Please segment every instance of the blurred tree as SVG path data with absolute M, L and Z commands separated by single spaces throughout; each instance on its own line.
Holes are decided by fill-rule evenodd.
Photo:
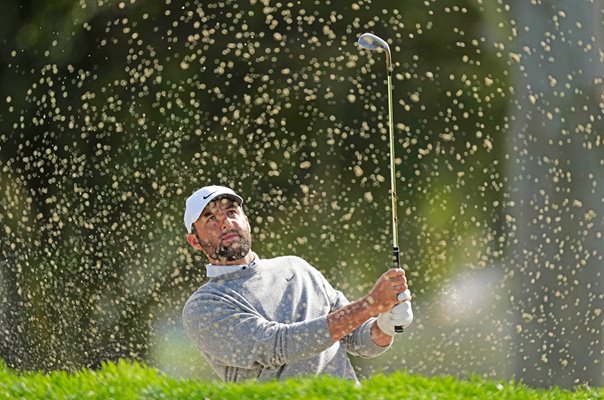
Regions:
M 517 286 L 513 300 L 517 319 L 516 376 L 531 385 L 544 386 L 557 385 L 570 388 L 577 384 L 604 385 L 604 346 L 602 332 L 602 311 L 604 307 L 604 239 L 604 155 L 601 143 L 604 124 L 602 118 L 604 62 L 603 57 L 602 1 L 519 1 L 508 2 L 515 45 L 510 57 L 516 68 L 514 89 L 515 97 L 511 111 L 511 134 L 508 146 L 508 215 L 511 243 L 508 254 Z

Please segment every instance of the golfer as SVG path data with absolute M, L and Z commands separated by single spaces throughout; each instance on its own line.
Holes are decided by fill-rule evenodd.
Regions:
M 295 376 L 324 374 L 358 381 L 350 361 L 348 354 L 369 358 L 382 354 L 389 348 L 395 335 L 394 326 L 411 323 L 393 309 L 402 299 L 410 299 L 404 270 L 391 268 L 379 278 L 371 291 L 359 300 L 349 302 L 342 293 L 334 289 L 321 273 L 301 258 L 294 256 L 261 259 L 252 249 L 250 223 L 243 209 L 243 199 L 228 187 L 208 186 L 198 190 L 187 199 L 184 220 L 188 232 L 187 241 L 192 247 L 205 253 L 210 263 L 206 267 L 209 281 L 203 285 L 188 299 L 183 311 L 183 324 L 188 335 L 223 380 L 235 382 L 250 379 L 261 381 L 289 378 Z

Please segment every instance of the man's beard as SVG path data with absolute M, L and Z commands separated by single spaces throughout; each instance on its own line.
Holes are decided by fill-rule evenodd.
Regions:
M 202 249 L 208 257 L 215 260 L 219 260 L 224 262 L 237 260 L 243 258 L 251 250 L 251 234 L 247 231 L 236 231 L 240 239 L 238 242 L 232 242 L 229 246 L 225 246 L 220 243 L 218 245 L 214 245 L 206 241 L 199 241 Z

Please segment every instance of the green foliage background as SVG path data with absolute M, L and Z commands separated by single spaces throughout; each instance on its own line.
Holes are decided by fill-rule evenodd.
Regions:
M 481 1 L 335 2 L 306 1 L 291 3 L 260 1 L 188 2 L 61 0 L 4 3 L 0 19 L 1 56 L 0 61 L 0 220 L 4 230 L 0 240 L 0 355 L 11 368 L 48 370 L 99 367 L 104 360 L 146 360 L 159 322 L 179 326 L 179 312 L 188 295 L 204 281 L 203 258 L 186 246 L 181 218 L 185 196 L 207 183 L 228 184 L 244 195 L 253 226 L 255 249 L 263 258 L 288 253 L 304 256 L 352 299 L 365 292 L 390 262 L 386 85 L 382 55 L 363 52 L 354 45 L 359 34 L 368 30 L 390 40 L 395 64 L 394 88 L 401 247 L 418 307 L 417 333 L 444 283 L 457 273 L 496 266 L 505 241 L 501 208 L 504 187 L 502 137 L 507 126 L 508 58 L 499 43 L 506 12 Z M 417 373 L 458 372 L 469 367 L 491 376 L 498 366 L 488 365 L 488 353 L 504 353 L 509 342 L 495 340 L 477 353 L 473 353 L 474 337 L 408 334 L 409 342 L 434 345 L 418 364 L 397 355 L 385 367 L 390 370 L 414 366 Z M 445 347 L 452 346 L 461 352 L 443 364 Z M 464 360 L 462 354 L 480 354 L 478 360 Z

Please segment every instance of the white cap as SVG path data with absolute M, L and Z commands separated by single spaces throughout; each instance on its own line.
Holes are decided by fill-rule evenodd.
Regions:
M 207 186 L 200 189 L 193 193 L 186 201 L 186 206 L 184 216 L 184 221 L 187 232 L 192 233 L 192 226 L 195 221 L 197 221 L 203 210 L 212 200 L 218 197 L 228 197 L 236 201 L 242 206 L 244 200 L 231 189 L 223 186 L 211 185 L 213 186 Z

